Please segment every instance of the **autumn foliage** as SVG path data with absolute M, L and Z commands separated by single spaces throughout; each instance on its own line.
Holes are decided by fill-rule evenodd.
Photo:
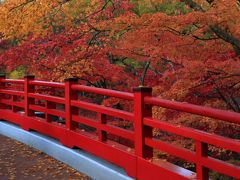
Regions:
M 99 87 L 129 91 L 134 87 L 141 85 L 152 86 L 154 95 L 163 98 L 178 101 L 186 101 L 192 103 L 240 112 L 240 0 L 108 0 L 6 0 L 0 4 L 0 57 L 1 71 L 9 73 L 16 71 L 22 71 L 35 74 L 39 79 L 62 81 L 68 77 L 74 76 L 79 78 L 83 84 Z M 234 137 L 239 136 L 239 127 L 233 127 L 229 124 L 218 122 L 208 119 L 200 119 L 191 115 L 154 108 L 154 116 L 179 123 Z M 118 104 L 120 108 L 132 110 L 130 104 L 114 99 L 102 99 L 102 103 L 109 106 Z M 225 127 L 233 129 L 230 133 Z M 203 124 L 208 121 L 208 125 Z

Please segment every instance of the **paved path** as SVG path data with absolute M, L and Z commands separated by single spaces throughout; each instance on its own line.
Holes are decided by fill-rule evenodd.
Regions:
M 90 180 L 90 178 L 83 174 L 82 174 L 66 165 L 56 160 L 40 151 L 37 150 L 19 142 L 11 139 L 4 136 L 0 135 L 0 180 L 14 180 L 12 179 L 21 180 L 34 180 L 38 180 L 42 179 L 47 180 L 49 179 L 54 180 L 54 179 L 59 180 L 71 179 L 82 180 Z

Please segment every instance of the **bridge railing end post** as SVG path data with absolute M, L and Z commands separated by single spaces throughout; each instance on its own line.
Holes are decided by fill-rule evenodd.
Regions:
M 29 83 L 31 81 L 35 79 L 35 76 L 33 75 L 29 75 L 29 74 L 24 76 L 24 111 L 25 117 L 32 116 L 34 116 L 34 111 L 29 108 L 30 106 L 30 104 L 34 104 L 34 99 L 29 97 L 29 93 L 34 93 L 34 86 Z M 24 119 L 24 120 L 21 124 L 22 129 L 27 130 L 29 130 L 29 128 L 27 124 L 27 119 Z
M 73 100 L 77 100 L 78 98 L 78 93 L 72 90 L 71 86 L 78 83 L 78 78 L 72 77 L 70 78 L 65 79 L 65 103 L 66 121 L 66 127 L 68 130 L 72 130 L 76 129 L 77 125 L 78 125 L 77 123 L 72 121 L 72 114 L 76 114 L 78 113 L 78 109 L 74 107 L 71 106 L 71 101 Z
M 153 156 L 153 148 L 146 146 L 144 140 L 145 142 L 145 137 L 147 137 L 151 138 L 152 136 L 152 127 L 145 126 L 144 123 L 144 118 L 147 117 L 152 117 L 152 106 L 144 103 L 144 97 L 148 96 L 152 96 L 152 88 L 150 87 L 136 87 L 138 88 L 133 88 L 134 96 L 134 122 L 135 138 L 134 143 L 135 141 L 135 154 L 138 156 L 145 158 L 152 158 Z

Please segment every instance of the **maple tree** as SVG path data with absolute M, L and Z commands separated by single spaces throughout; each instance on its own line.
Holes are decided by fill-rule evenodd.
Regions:
M 202 7 L 194 1 L 185 1 L 184 7 L 178 8 L 168 11 L 168 9 L 160 8 L 160 12 L 149 13 L 141 15 L 123 16 L 115 19 L 99 26 L 102 28 L 109 28 L 113 37 L 118 37 L 111 42 L 109 49 L 115 56 L 126 57 L 137 61 L 144 62 L 147 68 L 153 66 L 154 72 L 160 76 L 150 78 L 159 78 L 159 82 L 154 87 L 154 94 L 162 98 L 180 101 L 190 102 L 196 104 L 224 109 L 230 109 L 236 112 L 240 112 L 240 104 L 239 100 L 240 90 L 239 78 L 240 68 L 239 45 L 239 18 L 240 13 L 239 8 L 239 1 L 197 1 L 204 6 Z M 208 118 L 197 117 L 190 114 L 182 113 L 161 108 L 154 108 L 153 113 L 155 117 L 172 122 L 189 126 L 204 130 L 212 133 L 216 133 L 235 138 L 238 137 L 239 126 L 235 126 Z M 175 1 L 172 6 L 176 7 L 176 3 L 180 1 Z M 144 85 L 148 85 L 148 80 Z
M 64 30 L 67 31 L 71 29 L 81 21 L 81 19 L 84 19 L 86 15 L 90 10 L 90 8 L 93 12 L 96 5 L 96 1 L 74 0 L 37 0 L 6 0 L 0 7 L 0 17 L 1 19 L 0 30 L 6 38 L 10 38 L 18 40 L 18 41 L 32 33 L 35 37 L 38 36 L 45 36 L 53 33 L 56 34 L 63 32 Z
M 9 46 L 7 51 L 5 44 L 4 52 L 1 56 L 1 63 L 7 65 L 7 70 L 11 71 L 20 65 L 26 67 L 28 72 L 35 72 L 38 77 L 53 80 L 61 80 L 72 75 L 78 77 L 90 85 L 107 88 L 124 89 L 130 90 L 133 86 L 144 85 L 153 86 L 155 94 L 165 98 L 225 108 L 238 112 L 240 111 L 238 98 L 239 94 L 239 17 L 239 1 L 235 0 L 228 1 L 182 0 L 169 1 L 163 0 L 147 1 L 90 1 L 42 1 L 7 1 L 0 6 L 0 10 L 3 17 L 3 22 L 10 25 L 0 27 L 5 42 L 6 38 L 10 43 L 18 38 L 20 44 Z M 54 28 L 46 25 L 54 23 L 61 29 L 58 33 Z M 54 19 L 50 19 L 52 12 L 56 12 Z M 38 8 L 36 15 L 32 17 L 32 12 Z M 21 18 L 17 18 L 17 14 L 22 14 Z M 80 4 L 83 8 L 79 10 Z
M 79 0 L 63 1 L 7 1 L 0 6 L 1 15 L 4 23 L 0 26 L 0 30 L 3 35 L 4 42 L 9 41 L 10 46 L 5 43 L 4 52 L 1 56 L 1 63 L 7 66 L 7 71 L 11 71 L 22 64 L 28 72 L 35 72 L 38 77 L 53 80 L 61 80 L 72 75 L 78 77 L 90 85 L 107 88 L 113 88 L 122 90 L 131 88 L 140 84 L 154 87 L 154 93 L 166 98 L 230 109 L 236 112 L 240 111 L 238 98 L 239 94 L 239 17 L 239 1 L 235 0 L 228 1 L 182 0 L 168 1 L 164 0 L 144 1 L 83 1 Z M 20 44 L 14 45 L 15 40 Z M 82 6 L 81 11 L 77 6 Z M 33 11 L 37 12 L 33 17 Z M 20 19 L 17 14 L 21 14 Z
M 111 81 L 112 83 L 117 81 L 118 75 L 122 69 L 121 67 L 113 65 L 108 61 L 108 56 L 104 47 L 104 43 L 108 39 L 103 35 L 105 31 L 101 31 L 94 27 L 94 23 L 98 23 L 100 21 L 99 16 L 104 16 L 103 20 L 111 18 L 119 14 L 124 13 L 124 9 L 127 11 L 131 6 L 125 6 L 125 8 L 113 6 L 107 7 L 110 2 L 100 1 L 97 9 L 91 8 L 95 4 L 92 0 L 89 6 L 86 10 L 86 14 L 82 13 L 83 20 L 76 26 L 75 22 L 72 22 L 71 27 L 67 31 L 64 27 L 64 32 L 60 33 L 51 33 L 47 36 L 42 36 L 35 37 L 39 34 L 30 29 L 28 31 L 35 34 L 26 37 L 19 46 L 11 48 L 2 55 L 2 62 L 8 65 L 8 72 L 20 65 L 28 66 L 29 62 L 32 64 L 28 67 L 28 71 L 35 71 L 39 77 L 49 77 L 53 80 L 62 80 L 67 77 L 71 76 L 75 76 L 88 81 L 88 83 L 93 84 L 97 83 L 101 87 L 106 87 L 105 81 Z M 114 75 L 107 73 L 107 69 L 103 69 L 101 66 L 107 63 L 110 70 L 113 68 L 117 71 L 113 71 Z M 70 19 L 74 19 L 76 22 L 75 15 L 71 16 L 72 10 L 71 13 L 67 13 Z M 94 12 L 87 12 L 90 8 Z M 125 4 L 124 0 L 121 4 Z M 47 73 L 52 73 L 51 76 Z M 114 8 L 114 11 L 110 10 Z M 94 64 L 94 67 L 91 65 Z
M 186 1 L 185 10 L 181 11 L 177 9 L 171 16 L 161 12 L 157 12 L 153 14 L 145 14 L 138 16 L 121 17 L 114 19 L 114 22 L 110 21 L 105 27 L 113 26 L 112 31 L 113 36 L 117 36 L 118 34 L 123 32 L 122 36 L 113 42 L 114 46 L 110 48 L 115 55 L 132 58 L 141 61 L 150 62 L 153 67 L 155 67 L 158 73 L 162 73 L 161 80 L 162 81 L 156 89 L 156 93 L 168 98 L 184 101 L 188 101 L 196 103 L 204 99 L 216 101 L 221 100 L 232 110 L 239 112 L 239 103 L 237 99 L 239 96 L 239 20 L 239 6 L 237 1 L 212 1 L 206 6 L 206 10 L 193 1 Z

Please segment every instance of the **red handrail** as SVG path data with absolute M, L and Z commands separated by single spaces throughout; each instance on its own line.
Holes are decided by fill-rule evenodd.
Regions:
M 43 86 L 51 87 L 60 88 L 65 88 L 65 84 L 63 83 L 53 82 L 41 81 L 35 80 L 33 80 L 29 82 L 30 85 Z
M 208 144 L 236 152 L 240 154 L 240 141 L 235 139 L 228 138 L 187 127 L 176 125 L 169 122 L 159 120 L 152 117 L 152 106 L 158 106 L 166 108 L 221 120 L 239 125 L 240 123 L 240 114 L 233 112 L 221 110 L 180 102 L 165 100 L 151 96 L 151 88 L 140 87 L 134 89 L 134 93 L 124 92 L 80 85 L 77 83 L 77 79 L 71 78 L 62 83 L 34 80 L 34 76 L 26 76 L 24 80 L 19 80 L 5 79 L 2 75 L 0 78 L 0 118 L 20 125 L 23 129 L 28 130 L 32 129 L 41 133 L 51 136 L 60 140 L 63 145 L 71 148 L 75 146 L 94 154 L 124 168 L 130 176 L 139 179 L 193 179 L 195 178 L 203 180 L 209 179 L 209 169 L 240 179 L 240 167 L 208 156 Z M 129 101 L 133 101 L 134 107 L 134 112 L 130 112 L 83 101 L 78 99 L 78 92 L 83 92 L 118 98 Z M 189 150 L 155 138 L 152 135 L 153 129 L 157 129 L 194 140 L 195 146 L 195 150 Z M 153 159 L 153 153 L 154 148 L 192 163 L 196 164 L 196 173 L 164 161 Z M 59 97 L 52 95 L 41 94 L 34 91 L 36 86 L 48 87 L 64 90 L 65 96 Z M 123 120 L 133 125 L 130 129 L 115 126 L 109 123 L 108 116 Z M 93 118 L 85 117 L 80 113 L 80 109 L 90 111 L 96 113 L 97 117 Z M 24 90 L 17 90 L 13 85 L 12 90 L 7 89 L 6 83 L 15 84 L 23 84 Z M 89 127 L 97 131 L 92 132 L 79 129 L 79 124 Z M 52 116 L 61 118 L 64 124 L 60 124 L 51 119 Z M 35 116 L 34 112 L 42 112 L 44 116 L 41 118 Z M 36 99 L 44 104 L 35 104 Z M 130 143 L 121 143 L 125 139 Z M 24 111 L 24 113 L 19 113 L 19 111 Z M 16 97 L 21 97 L 20 100 Z
M 0 81 L 6 83 L 20 84 L 24 84 L 24 80 L 12 79 L 1 79 Z
M 224 137 L 214 134 L 212 134 L 202 131 L 191 128 L 185 127 L 179 125 L 175 125 L 167 122 L 161 121 L 154 119 L 150 118 L 146 118 L 145 117 L 144 122 L 145 125 L 160 129 L 165 131 L 179 135 L 184 137 L 193 139 L 198 141 L 203 142 L 220 147 L 234 151 L 240 153 L 240 149 L 239 140 L 232 139 Z
M 215 118 L 221 120 L 233 123 L 240 124 L 240 114 L 238 113 L 227 111 L 200 106 L 187 103 L 183 102 L 179 102 L 161 99 L 153 97 L 145 97 L 145 103 L 155 105 L 166 108 L 180 111 L 190 113 L 207 117 Z
M 73 85 L 70 87 L 74 90 L 77 90 L 78 91 L 91 93 L 98 94 L 106 96 L 114 97 L 127 100 L 133 100 L 134 96 L 133 93 L 130 93 L 113 90 L 100 88 L 86 86 L 80 85 Z

